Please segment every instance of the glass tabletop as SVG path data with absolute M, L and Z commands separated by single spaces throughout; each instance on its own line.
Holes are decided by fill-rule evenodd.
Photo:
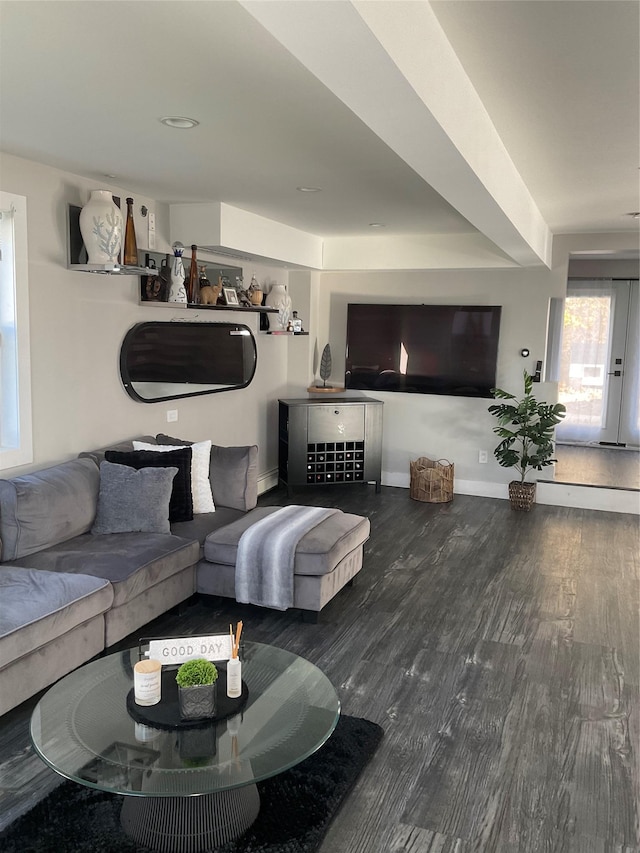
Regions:
M 60 775 L 89 787 L 133 796 L 174 797 L 218 792 L 248 785 L 285 771 L 315 752 L 332 734 L 340 715 L 340 704 L 334 688 L 326 676 L 310 662 L 287 651 L 259 643 L 244 644 L 242 677 L 248 688 L 248 700 L 240 712 L 231 717 L 190 728 L 162 729 L 136 723 L 127 710 L 126 698 L 133 685 L 133 667 L 140 658 L 138 647 L 107 656 L 79 668 L 56 683 L 38 703 L 31 718 L 31 739 L 40 757 Z

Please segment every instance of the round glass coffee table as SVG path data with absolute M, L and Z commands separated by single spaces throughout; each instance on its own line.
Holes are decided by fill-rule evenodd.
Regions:
M 83 785 L 125 796 L 121 816 L 122 826 L 138 843 L 166 853 L 193 853 L 223 844 L 246 831 L 258 815 L 260 802 L 256 783 L 291 768 L 318 750 L 333 732 L 340 714 L 340 704 L 333 685 L 315 665 L 289 652 L 260 643 L 244 643 L 242 677 L 249 694 L 241 709 L 233 716 L 188 727 L 158 728 L 136 721 L 127 709 L 127 696 L 133 688 L 133 667 L 140 658 L 138 648 L 106 656 L 83 666 L 57 682 L 38 703 L 31 718 L 31 739 L 38 754 L 56 773 Z

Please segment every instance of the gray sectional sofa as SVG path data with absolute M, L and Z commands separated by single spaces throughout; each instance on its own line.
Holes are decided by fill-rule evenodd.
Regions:
M 133 450 L 132 440 L 111 448 L 82 453 L 78 458 L 34 473 L 0 481 L 0 714 L 3 714 L 91 658 L 197 592 L 234 597 L 234 553 L 243 530 L 275 508 L 255 509 L 257 500 L 257 447 L 211 447 L 210 482 L 216 511 L 193 514 L 193 519 L 173 522 L 166 532 L 135 531 L 96 535 L 96 515 L 108 472 L 100 467 L 109 451 L 127 454 Z M 294 607 L 317 612 L 361 569 L 364 544 L 369 534 L 369 519 L 343 513 L 328 518 L 300 540 L 296 551 Z M 174 444 L 177 440 L 164 436 L 141 438 L 149 444 Z

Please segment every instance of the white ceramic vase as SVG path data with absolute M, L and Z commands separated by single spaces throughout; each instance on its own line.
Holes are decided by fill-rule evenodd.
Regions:
M 174 255 L 171 268 L 171 282 L 168 301 L 187 304 L 187 297 L 185 285 L 185 275 L 182 257 L 181 255 Z
M 272 284 L 265 303 L 267 307 L 278 309 L 278 326 L 280 330 L 286 330 L 291 314 L 292 302 L 285 285 L 281 284 Z
M 89 200 L 81 210 L 79 221 L 80 229 L 83 241 L 88 254 L 88 262 L 93 264 L 116 263 L 121 249 L 123 232 L 123 215 L 113 200 L 111 192 L 107 190 L 93 190 Z

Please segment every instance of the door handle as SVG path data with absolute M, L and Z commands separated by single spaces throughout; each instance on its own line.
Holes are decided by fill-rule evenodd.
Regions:
M 622 375 L 622 371 L 618 370 L 612 372 L 610 372 L 606 375 L 610 376 L 619 377 Z

